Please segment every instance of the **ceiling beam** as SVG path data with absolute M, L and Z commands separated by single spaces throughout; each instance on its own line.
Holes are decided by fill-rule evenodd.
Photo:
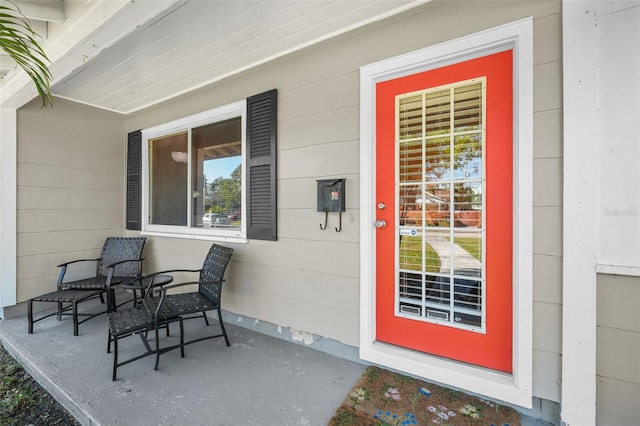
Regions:
M 0 0 L 0 5 L 10 7 L 12 7 L 12 4 L 18 7 L 21 13 L 30 20 L 35 20 L 57 22 L 64 22 L 65 18 L 64 7 L 64 0 Z
M 58 82 L 68 77 L 81 68 L 88 61 L 92 60 L 119 40 L 176 3 L 178 0 L 133 1 L 129 0 L 93 0 L 86 3 L 79 15 L 62 24 L 62 31 L 55 37 L 49 37 L 42 46 L 51 61 L 49 68 L 53 76 L 52 87 Z M 10 73 L 11 78 L 0 86 L 0 106 L 17 109 L 38 96 L 32 81 L 24 72 Z

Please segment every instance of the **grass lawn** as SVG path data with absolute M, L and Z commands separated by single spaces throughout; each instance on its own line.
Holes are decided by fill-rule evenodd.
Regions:
M 80 425 L 58 402 L 35 381 L 9 353 L 0 344 L 0 425 L 14 426 L 31 425 L 45 425 L 49 426 L 58 425 L 71 426 Z
M 420 271 L 422 256 L 421 252 L 422 246 L 422 241 L 420 236 L 402 236 L 400 247 L 400 268 L 415 271 Z M 455 237 L 454 242 L 479 261 L 482 262 L 482 247 L 480 237 Z M 440 259 L 435 250 L 428 244 L 426 244 L 425 254 L 426 272 L 439 272 L 441 264 Z
M 422 262 L 422 241 L 420 236 L 402 236 L 400 247 L 400 268 L 415 271 L 421 271 L 422 267 L 421 260 Z M 426 244 L 425 252 L 426 272 L 440 272 L 440 259 L 435 250 L 428 244 Z

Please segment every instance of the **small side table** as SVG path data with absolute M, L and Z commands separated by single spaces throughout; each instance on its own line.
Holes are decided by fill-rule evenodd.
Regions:
M 166 274 L 159 274 L 145 277 L 141 279 L 134 280 L 129 283 L 125 283 L 121 284 L 121 288 L 133 291 L 133 298 L 134 306 L 137 305 L 138 292 L 140 292 L 140 297 L 144 299 L 147 288 L 151 291 L 158 287 L 161 287 L 172 282 L 173 280 L 173 276 Z M 150 287 L 150 284 L 153 279 L 153 283 Z

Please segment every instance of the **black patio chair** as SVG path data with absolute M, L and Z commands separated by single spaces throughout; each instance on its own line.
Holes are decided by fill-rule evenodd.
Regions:
M 28 303 L 28 334 L 33 333 L 33 327 L 34 323 L 55 315 L 59 320 L 63 316 L 72 316 L 74 336 L 78 336 L 78 328 L 81 323 L 116 308 L 114 287 L 126 278 L 141 276 L 142 251 L 145 241 L 144 237 L 127 238 L 119 237 L 108 237 L 105 242 L 100 257 L 96 259 L 82 259 L 66 262 L 57 266 L 61 268 L 58 279 L 56 291 L 31 298 Z M 96 262 L 96 275 L 88 278 L 68 281 L 64 281 L 69 265 L 81 262 Z M 90 313 L 78 312 L 78 303 L 98 298 L 105 304 L 104 297 L 105 293 L 107 297 L 107 307 L 105 311 L 94 312 Z M 33 312 L 33 302 L 50 302 L 57 303 L 57 311 L 34 319 Z M 86 317 L 81 322 L 78 317 Z
M 231 346 L 225 329 L 221 311 L 221 295 L 224 278 L 224 274 L 233 253 L 233 249 L 216 244 L 212 244 L 201 269 L 192 270 L 184 269 L 168 270 L 146 275 L 143 279 L 163 274 L 170 274 L 178 272 L 195 272 L 199 273 L 198 281 L 166 285 L 156 289 L 161 293 L 161 297 L 150 297 L 143 300 L 148 310 L 158 312 L 159 318 L 167 318 L 180 317 L 184 319 L 204 318 L 205 323 L 209 327 L 209 322 L 206 312 L 216 310 L 221 333 L 203 337 L 184 342 L 185 346 L 189 344 L 212 338 L 224 337 L 226 345 Z M 197 291 L 181 293 L 166 293 L 177 288 L 196 284 L 198 287 Z M 151 294 L 155 289 L 149 287 L 145 294 Z
M 112 380 L 116 380 L 118 367 L 153 354 L 156 355 L 154 370 L 158 368 L 160 354 L 180 347 L 182 357 L 184 357 L 184 346 L 207 339 L 224 337 L 227 348 L 230 344 L 221 315 L 221 294 L 224 274 L 234 249 L 213 244 L 208 253 L 201 269 L 178 269 L 161 271 L 141 277 L 131 279 L 121 284 L 122 288 L 136 292 L 140 291 L 144 296 L 132 308 L 108 313 L 108 323 L 109 327 L 107 353 L 111 351 L 111 342 L 114 342 L 114 356 Z M 217 309 L 221 333 L 210 335 L 185 342 L 183 320 L 203 317 L 207 327 L 209 323 L 206 312 Z M 118 340 L 138 334 L 146 348 L 144 352 L 123 361 L 119 361 Z M 199 272 L 199 281 L 182 283 L 171 285 L 157 286 L 157 278 L 161 276 L 165 277 L 177 272 Z M 169 337 L 169 324 L 176 321 L 180 322 L 180 344 L 160 348 L 159 329 L 165 327 Z M 168 289 L 198 284 L 198 291 L 173 294 L 167 294 Z M 148 333 L 153 331 L 155 335 L 155 348 L 151 347 L 147 339 Z M 146 288 L 142 287 L 142 283 L 147 283 Z
M 180 348 L 181 355 L 184 359 L 184 334 L 183 319 L 171 312 L 161 312 L 160 307 L 163 306 L 164 292 L 158 297 L 152 297 L 152 291 L 148 291 L 140 301 L 130 308 L 107 313 L 108 333 L 107 353 L 111 353 L 111 341 L 114 345 L 114 355 L 112 373 L 112 381 L 117 380 L 117 368 L 147 356 L 155 354 L 154 370 L 158 369 L 160 355 L 174 349 Z M 138 334 L 146 350 L 123 361 L 119 361 L 119 340 Z M 180 344 L 160 347 L 159 329 L 165 327 L 168 338 L 170 323 L 179 321 L 180 329 Z M 141 288 L 136 279 L 120 284 L 125 289 L 137 291 Z M 152 331 L 155 335 L 155 348 L 151 347 L 147 339 L 148 333 Z
M 116 304 L 114 287 L 125 279 L 133 277 L 140 277 L 142 269 L 142 253 L 146 239 L 145 237 L 108 237 L 105 241 L 100 257 L 96 259 L 80 259 L 66 262 L 57 266 L 61 268 L 57 283 L 58 290 L 76 290 L 99 291 L 103 304 L 102 294 L 106 292 L 107 300 L 107 313 L 117 308 Z M 95 262 L 96 266 L 95 276 L 66 282 L 64 281 L 69 265 L 81 262 Z M 61 303 L 58 310 L 62 310 Z

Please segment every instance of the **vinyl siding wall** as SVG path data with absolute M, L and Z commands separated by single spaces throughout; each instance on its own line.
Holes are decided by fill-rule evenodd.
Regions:
M 596 387 L 597 403 L 597 425 L 604 426 L 636 425 L 640 420 L 640 311 L 640 277 L 630 277 L 599 274 L 597 284 L 598 299 L 597 316 L 597 383 Z
M 124 158 L 123 130 L 124 120 L 122 116 L 56 99 L 54 108 L 41 108 L 39 100 L 34 100 L 18 111 L 17 186 L 17 299 L 19 303 L 34 296 L 55 290 L 59 263 L 75 259 L 97 258 L 107 236 L 123 236 Z M 87 263 L 75 266 L 71 277 L 95 273 L 95 264 Z

